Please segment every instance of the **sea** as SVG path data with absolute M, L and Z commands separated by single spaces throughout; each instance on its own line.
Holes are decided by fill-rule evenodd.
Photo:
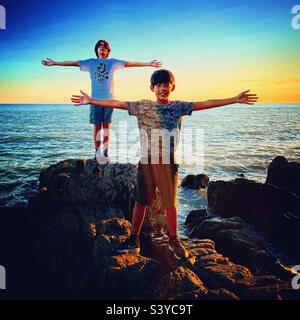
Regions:
M 278 103 L 260 104 L 251 105 L 236 104 L 217 108 L 193 112 L 191 116 L 185 116 L 182 121 L 181 135 L 176 157 L 179 164 L 178 204 L 178 225 L 180 233 L 185 233 L 184 219 L 191 210 L 207 207 L 206 190 L 182 189 L 179 184 L 187 174 L 207 174 L 210 181 L 221 180 L 230 180 L 241 177 L 260 182 L 266 182 L 268 164 L 277 156 L 284 156 L 287 160 L 300 162 L 300 103 Z M 75 106 L 71 104 L 0 104 L 0 205 L 11 207 L 25 207 L 28 199 L 34 195 L 38 188 L 38 177 L 42 170 L 63 160 L 75 158 L 88 159 L 94 157 L 93 126 L 89 122 L 89 106 Z M 140 154 L 140 146 L 137 119 L 123 110 L 115 110 L 113 114 L 109 155 L 112 162 L 138 163 Z

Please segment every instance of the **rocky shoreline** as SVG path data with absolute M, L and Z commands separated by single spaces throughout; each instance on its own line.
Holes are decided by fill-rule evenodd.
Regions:
M 282 247 L 293 257 L 300 260 L 297 244 L 300 223 L 299 186 L 299 163 L 288 163 L 284 157 L 276 157 L 269 166 L 266 184 L 239 178 L 231 181 L 213 181 L 208 183 L 208 177 L 202 174 L 184 179 L 184 187 L 200 188 L 208 186 L 207 194 L 209 213 L 204 207 L 190 212 L 185 222 L 191 234 L 181 240 L 191 254 L 189 259 L 182 261 L 175 259 L 167 247 L 168 233 L 166 221 L 158 190 L 152 205 L 148 208 L 141 234 L 141 253 L 114 255 L 113 249 L 129 235 L 132 208 L 134 204 L 133 191 L 137 166 L 132 164 L 116 164 L 99 165 L 91 160 L 69 159 L 52 166 L 41 172 L 39 179 L 39 190 L 24 209 L 0 208 L 1 253 L 0 264 L 7 268 L 7 288 L 4 298 L 11 299 L 74 299 L 157 300 L 165 299 L 198 300 L 300 300 L 300 291 L 292 288 L 291 283 L 294 276 L 289 267 L 280 263 L 250 229 L 249 224 L 254 226 L 267 241 L 282 240 Z

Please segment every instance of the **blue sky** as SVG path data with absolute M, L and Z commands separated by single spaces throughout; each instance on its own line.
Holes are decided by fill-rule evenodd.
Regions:
M 114 0 L 108 1 L 42 1 L 38 0 L 34 1 L 6 1 L 0 0 L 0 4 L 6 8 L 7 30 L 0 30 L 0 41 L 1 45 L 0 56 L 0 98 L 1 96 L 1 86 L 12 83 L 17 86 L 23 86 L 25 80 L 34 82 L 52 79 L 63 76 L 56 71 L 45 72 L 45 68 L 40 64 L 40 60 L 47 57 L 57 60 L 74 60 L 94 57 L 94 45 L 100 39 L 107 39 L 112 47 L 111 57 L 134 61 L 147 61 L 158 59 L 164 61 L 164 67 L 172 69 L 180 78 L 189 73 L 194 77 L 193 70 L 200 72 L 214 71 L 219 69 L 230 70 L 234 65 L 238 68 L 250 68 L 268 65 L 280 65 L 289 61 L 296 61 L 300 53 L 300 30 L 296 31 L 291 28 L 291 8 L 295 5 L 295 1 L 200 1 L 194 0 L 179 1 L 175 0 L 143 1 Z M 85 79 L 80 72 L 65 72 L 64 80 Z M 278 72 L 290 74 L 295 66 Z M 141 71 L 135 71 L 137 79 L 142 79 Z M 152 71 L 146 70 L 147 78 Z M 133 70 L 128 75 L 131 80 Z M 296 73 L 300 73 L 297 64 Z

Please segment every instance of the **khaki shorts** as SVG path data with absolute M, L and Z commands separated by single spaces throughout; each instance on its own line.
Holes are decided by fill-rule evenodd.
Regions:
M 163 205 L 167 208 L 176 206 L 177 195 L 178 173 L 178 164 L 141 164 L 139 161 L 135 186 L 134 191 L 134 197 L 136 201 L 143 205 L 151 205 L 152 200 L 155 193 L 155 188 L 158 187 L 161 197 Z

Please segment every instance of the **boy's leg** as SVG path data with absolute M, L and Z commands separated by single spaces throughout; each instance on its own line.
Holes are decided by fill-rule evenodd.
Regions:
M 172 252 L 173 250 L 174 256 L 178 259 L 185 259 L 189 257 L 189 253 L 188 252 L 181 244 L 178 238 L 177 233 L 177 209 L 175 205 L 174 207 L 170 207 L 166 208 L 166 215 L 168 224 L 169 232 L 169 248 Z
M 94 141 L 94 145 L 96 150 L 98 150 L 100 148 L 101 142 L 101 138 L 100 134 L 103 120 L 103 109 L 105 108 L 101 107 L 92 105 L 90 105 L 90 123 L 93 124 L 94 128 L 94 135 L 93 133 Z
M 131 235 L 139 236 L 141 228 L 145 215 L 146 209 L 146 205 L 140 204 L 139 202 L 135 202 L 135 206 L 134 207 L 132 216 L 132 220 L 131 225 L 132 223 L 131 230 Z
M 101 143 L 101 137 L 100 133 L 101 131 L 102 123 L 98 124 L 94 124 L 94 142 L 95 148 L 97 151 L 100 147 Z
M 119 253 L 132 252 L 136 253 L 140 252 L 140 246 L 139 235 L 144 218 L 145 217 L 146 205 L 141 204 L 135 201 L 135 205 L 133 210 L 132 221 L 131 234 L 129 238 L 115 249 L 115 251 Z
M 174 207 L 170 207 L 166 208 L 166 215 L 168 224 L 169 234 L 170 232 L 170 237 L 175 236 L 173 237 L 177 237 L 177 209 L 175 205 Z
M 110 139 L 110 123 L 104 122 L 103 125 L 103 148 L 104 156 L 108 156 L 109 143 Z
M 139 163 L 137 171 L 136 182 L 134 190 L 135 205 L 133 211 L 131 225 L 131 236 L 126 241 L 116 248 L 116 251 L 120 253 L 129 252 L 140 252 L 139 240 L 139 236 L 141 228 L 145 215 L 147 205 L 151 204 L 151 200 L 153 196 L 154 188 L 152 178 L 153 177 L 151 169 L 148 165 L 143 165 Z
M 162 201 L 166 209 L 166 215 L 168 224 L 169 234 L 169 249 L 174 252 L 174 256 L 178 259 L 184 259 L 188 258 L 189 254 L 185 248 L 181 244 L 178 239 L 177 234 L 177 210 L 176 205 L 177 195 L 178 173 L 178 164 L 172 164 L 168 165 L 166 164 L 158 164 L 156 165 L 152 165 L 156 168 L 153 170 L 155 178 L 155 181 L 159 189 L 161 195 Z
M 103 109 L 103 148 L 104 156 L 107 157 L 108 157 L 108 153 L 110 138 L 110 125 L 112 120 L 113 108 L 109 108 L 105 107 Z

